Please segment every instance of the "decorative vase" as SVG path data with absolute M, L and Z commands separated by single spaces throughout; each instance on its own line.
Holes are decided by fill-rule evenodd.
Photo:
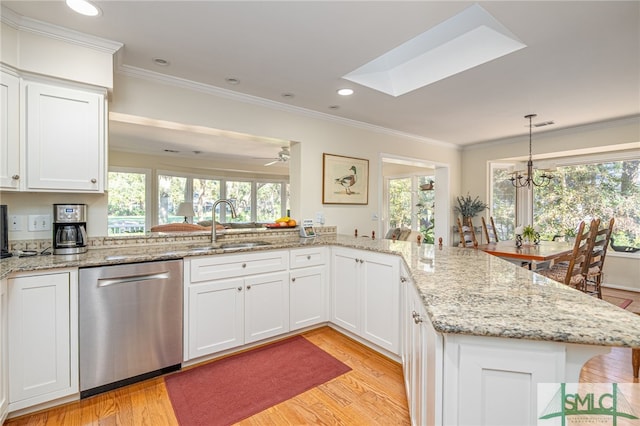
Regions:
M 520 248 L 522 246 L 523 242 L 522 235 L 520 234 L 516 234 L 516 238 L 515 243 L 517 248 Z
M 540 234 L 537 232 L 536 231 L 534 238 L 534 243 L 535 245 L 539 245 L 540 241 Z

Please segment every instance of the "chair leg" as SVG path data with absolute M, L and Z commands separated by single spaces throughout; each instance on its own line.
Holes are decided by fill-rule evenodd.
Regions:
M 633 348 L 632 351 L 632 359 L 633 377 L 637 379 L 639 377 L 640 363 L 640 348 Z

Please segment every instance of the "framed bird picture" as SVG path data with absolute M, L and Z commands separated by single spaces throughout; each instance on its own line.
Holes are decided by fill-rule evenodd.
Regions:
M 369 160 L 343 156 L 323 153 L 323 204 L 360 204 L 364 205 L 368 204 Z

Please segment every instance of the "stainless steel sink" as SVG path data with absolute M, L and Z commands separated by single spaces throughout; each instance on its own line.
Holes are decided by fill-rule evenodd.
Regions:
M 214 245 L 198 247 L 195 247 L 189 250 L 195 252 L 200 252 L 218 250 L 229 251 L 238 250 L 257 247 L 270 245 L 271 243 L 266 242 L 262 241 L 248 241 L 244 242 L 237 242 L 223 243 L 218 245 Z
M 225 243 L 221 244 L 220 248 L 225 251 L 236 250 L 247 248 L 251 248 L 270 245 L 270 243 L 262 241 L 251 241 L 248 242 Z

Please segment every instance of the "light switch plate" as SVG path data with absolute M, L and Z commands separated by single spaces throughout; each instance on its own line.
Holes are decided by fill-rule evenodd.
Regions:
M 28 215 L 28 231 L 32 232 L 41 231 L 47 231 L 51 230 L 51 217 L 47 214 L 42 215 Z

